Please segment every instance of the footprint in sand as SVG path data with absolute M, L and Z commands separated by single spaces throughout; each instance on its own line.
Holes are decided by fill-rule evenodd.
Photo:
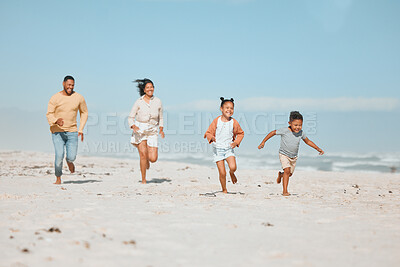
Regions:
M 30 253 L 30 250 L 27 248 L 25 248 L 21 250 L 21 252 L 26 253 Z
M 321 219 L 314 221 L 319 224 L 322 224 L 331 223 L 331 220 L 327 219 Z
M 273 251 L 269 253 L 269 258 L 274 259 L 280 259 L 288 257 L 288 254 L 284 252 L 277 251 Z
M 128 241 L 123 241 L 123 244 L 127 245 L 131 245 L 136 246 L 136 241 L 132 240 Z
M 268 227 L 273 227 L 274 225 L 268 222 L 263 222 L 262 225 Z

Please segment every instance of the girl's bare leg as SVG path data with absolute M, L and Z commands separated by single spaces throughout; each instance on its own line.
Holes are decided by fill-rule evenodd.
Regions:
M 225 167 L 224 160 L 223 160 L 216 162 L 219 174 L 220 184 L 221 182 L 222 191 L 223 193 L 227 193 L 226 182 L 226 172 Z
M 142 141 L 141 143 L 137 145 L 138 150 L 140 158 L 140 167 L 142 178 L 142 183 L 145 184 L 146 182 L 146 170 L 148 169 L 149 163 L 148 154 L 148 150 L 147 141 Z
M 231 179 L 231 180 L 233 184 L 237 183 L 237 179 L 234 173 L 237 169 L 236 160 L 234 156 L 231 156 L 226 159 L 226 160 L 228 164 L 230 170 L 229 172 Z

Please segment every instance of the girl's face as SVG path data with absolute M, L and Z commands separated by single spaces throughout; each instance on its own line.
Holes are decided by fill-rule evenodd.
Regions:
M 149 82 L 150 83 L 147 83 L 144 89 L 144 91 L 146 95 L 147 96 L 151 98 L 152 97 L 154 92 L 154 88 L 153 84 Z
M 220 107 L 223 116 L 228 119 L 229 118 L 233 115 L 234 111 L 234 106 L 232 102 L 230 101 L 226 101 L 221 108 Z

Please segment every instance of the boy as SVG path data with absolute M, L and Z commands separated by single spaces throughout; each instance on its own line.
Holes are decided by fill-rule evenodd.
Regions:
M 289 127 L 285 127 L 277 130 L 272 131 L 266 136 L 258 147 L 258 149 L 262 149 L 264 146 L 266 141 L 272 137 L 276 135 L 281 135 L 281 142 L 279 152 L 279 157 L 282 165 L 283 173 L 279 171 L 278 174 L 277 183 L 279 184 L 283 177 L 283 196 L 288 196 L 290 195 L 287 189 L 289 180 L 289 177 L 293 174 L 298 156 L 298 152 L 300 140 L 301 138 L 305 143 L 318 151 L 320 155 L 324 155 L 324 151 L 317 146 L 317 145 L 307 138 L 305 134 L 302 130 L 303 116 L 297 111 L 292 111 L 290 114 L 289 123 Z

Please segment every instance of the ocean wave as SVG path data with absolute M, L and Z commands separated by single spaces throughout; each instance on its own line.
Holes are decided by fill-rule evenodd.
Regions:
M 316 153 L 304 153 L 300 154 L 296 167 L 298 170 L 323 171 L 339 171 L 343 172 L 348 171 L 379 172 L 395 172 L 400 171 L 400 153 L 359 153 L 361 154 L 344 152 L 345 153 L 331 153 L 321 156 Z M 257 152 L 243 152 L 239 150 L 235 154 L 239 169 L 256 169 L 277 170 L 281 169 L 278 153 L 267 152 L 269 153 L 255 151 Z M 178 162 L 196 164 L 210 166 L 215 166 L 211 152 L 203 153 L 161 153 L 159 155 L 159 160 L 174 161 Z M 127 153 L 107 153 L 100 156 L 106 156 L 124 158 L 138 159 L 138 153 L 134 151 Z M 94 155 L 99 157 L 99 154 Z

